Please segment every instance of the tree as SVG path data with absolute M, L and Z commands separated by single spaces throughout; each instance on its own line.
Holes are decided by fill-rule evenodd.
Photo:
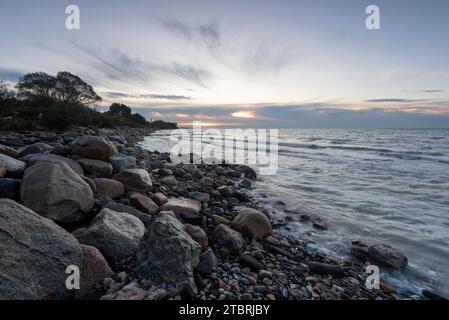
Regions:
M 8 89 L 8 87 L 4 81 L 0 80 L 0 104 L 2 104 L 6 102 L 11 102 L 14 98 L 15 97 L 14 92 Z
M 101 101 L 101 97 L 97 95 L 92 86 L 83 81 L 81 78 L 68 72 L 59 72 L 56 77 L 47 74 L 43 72 L 25 74 L 19 81 L 16 87 L 19 93 L 19 96 L 29 100 L 39 100 L 54 101 L 72 104 L 89 105 Z
M 28 73 L 21 77 L 18 82 L 16 86 L 19 96 L 28 100 L 54 100 L 56 93 L 56 85 L 57 79 L 43 72 L 39 72 L 35 73 Z
M 110 113 L 114 115 L 117 115 L 125 117 L 130 117 L 131 115 L 131 108 L 123 104 L 118 103 L 114 103 L 110 106 L 109 111 Z
M 102 100 L 100 96 L 97 95 L 92 86 L 83 81 L 81 78 L 68 72 L 58 72 L 56 79 L 56 85 L 55 89 L 56 95 L 56 99 L 60 101 L 73 104 L 88 105 L 93 104 Z
M 147 121 L 146 120 L 144 117 L 137 113 L 133 114 L 132 114 L 131 118 L 133 121 L 134 122 L 139 125 L 145 125 Z

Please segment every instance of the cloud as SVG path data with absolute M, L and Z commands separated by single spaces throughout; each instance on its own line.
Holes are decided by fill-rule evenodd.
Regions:
M 105 94 L 110 98 L 130 98 L 145 99 L 166 100 L 172 101 L 187 100 L 192 100 L 192 97 L 181 95 L 174 95 L 152 94 L 130 94 L 118 92 L 106 92 Z
M 161 22 L 164 27 L 171 32 L 185 39 L 190 40 L 193 38 L 193 31 L 192 27 L 182 22 L 177 19 L 172 18 L 170 19 L 161 19 Z
M 72 44 L 90 59 L 89 64 L 95 69 L 100 71 L 110 78 L 124 81 L 132 79 L 140 81 L 148 80 L 150 72 L 154 67 L 138 58 L 132 57 L 126 53 L 116 49 L 105 49 L 97 47 L 90 47 L 74 43 Z
M 172 101 L 183 100 L 192 100 L 192 98 L 188 96 L 180 95 L 169 95 L 153 94 L 149 94 L 147 95 L 140 95 L 140 97 L 144 98 L 148 98 L 162 100 L 168 100 Z
M 203 87 L 207 88 L 206 81 L 208 79 L 211 77 L 211 73 L 204 69 L 187 64 L 181 64 L 174 62 L 171 66 L 166 68 L 167 72 L 169 72 L 179 77 L 184 79 L 195 83 Z
M 420 102 L 429 101 L 426 99 L 412 99 L 394 98 L 385 98 L 383 99 L 373 99 L 365 100 L 365 102 L 376 103 L 409 103 Z
M 106 49 L 98 47 L 88 47 L 74 43 L 75 46 L 90 59 L 90 66 L 99 71 L 108 77 L 115 80 L 126 81 L 134 80 L 139 83 L 146 82 L 150 80 L 157 81 L 158 77 L 167 75 L 177 77 L 207 88 L 206 82 L 211 76 L 210 72 L 198 66 L 175 62 L 164 64 L 157 64 L 142 60 L 138 57 L 134 57 L 118 49 L 113 48 Z
M 425 90 L 403 90 L 404 92 L 415 93 L 435 93 L 444 92 L 444 90 L 440 89 L 429 89 Z
M 183 39 L 196 44 L 202 45 L 215 55 L 218 48 L 222 47 L 221 33 L 219 29 L 218 23 L 214 22 L 207 22 L 209 23 L 191 25 L 174 18 L 161 19 L 162 25 L 170 32 Z
M 272 43 L 265 42 L 267 43 L 260 43 L 252 45 L 247 49 L 243 59 L 243 67 L 246 72 L 251 75 L 277 74 L 290 62 L 291 62 L 294 56 L 294 48 L 292 47 L 277 46 Z

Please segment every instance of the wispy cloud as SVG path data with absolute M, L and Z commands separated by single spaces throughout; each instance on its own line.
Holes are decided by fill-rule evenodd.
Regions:
M 243 61 L 243 67 L 250 75 L 269 74 L 273 74 L 275 75 L 291 61 L 294 56 L 295 49 L 292 47 L 277 46 L 271 43 L 260 43 L 250 46 L 246 52 Z
M 173 18 L 161 19 L 162 25 L 169 31 L 179 37 L 190 42 L 201 45 L 208 49 L 212 53 L 215 55 L 220 47 L 222 47 L 222 39 L 220 30 L 217 22 L 216 21 L 200 24 L 188 24 L 177 19 Z
M 168 64 L 162 63 L 155 63 L 132 56 L 125 52 L 115 48 L 89 47 L 75 43 L 72 44 L 89 58 L 90 66 L 99 71 L 109 78 L 122 81 L 134 80 L 140 83 L 152 80 L 156 81 L 160 76 L 174 76 L 207 88 L 207 80 L 211 77 L 211 73 L 203 68 L 192 64 L 180 63 L 176 61 Z
M 411 103 L 429 101 L 426 99 L 413 99 L 395 98 L 385 98 L 381 99 L 373 99 L 365 100 L 365 102 L 376 103 Z
M 206 80 L 211 77 L 211 73 L 204 69 L 187 64 L 173 63 L 171 66 L 164 68 L 169 72 L 179 77 L 184 79 L 195 83 L 203 87 L 207 87 Z
M 181 95 L 175 95 L 153 94 L 130 94 L 119 92 L 106 92 L 105 94 L 110 98 L 125 98 L 144 99 L 165 100 L 173 101 L 188 100 L 192 100 L 192 97 Z
M 444 92 L 444 90 L 440 89 L 427 89 L 423 90 L 403 90 L 404 92 L 413 93 L 435 93 Z

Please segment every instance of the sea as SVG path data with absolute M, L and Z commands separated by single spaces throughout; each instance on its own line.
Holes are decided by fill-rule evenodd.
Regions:
M 381 270 L 381 278 L 395 287 L 406 297 L 420 298 L 421 289 L 428 289 L 449 297 L 449 130 L 438 129 L 279 129 L 278 134 L 278 168 L 276 174 L 259 176 L 250 195 L 270 210 L 276 228 L 299 239 L 307 239 L 308 250 L 343 258 L 351 255 L 351 240 L 357 238 L 368 238 L 391 246 L 403 253 L 408 259 L 408 266 L 402 271 Z M 143 145 L 146 149 L 170 152 L 175 143 L 170 138 L 171 131 L 159 131 L 145 138 Z M 327 230 L 316 229 L 309 223 L 303 223 L 299 217 L 304 214 L 320 219 Z

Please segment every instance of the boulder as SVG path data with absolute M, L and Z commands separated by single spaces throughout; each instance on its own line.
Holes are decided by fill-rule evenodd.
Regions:
M 128 169 L 113 176 L 113 180 L 114 179 L 123 183 L 127 191 L 135 191 L 143 193 L 151 192 L 152 188 L 152 182 L 149 174 L 146 170 L 142 169 Z
M 18 160 L 6 155 L 2 154 L 0 154 L 0 161 L 4 163 L 6 167 L 6 174 L 11 177 L 16 178 L 20 178 L 25 170 L 26 166 L 25 162 Z
M 153 200 L 146 196 L 142 194 L 135 192 L 129 192 L 127 196 L 130 200 L 131 204 L 136 208 L 141 211 L 147 213 L 151 215 L 157 215 L 159 211 L 159 207 Z
M 190 197 L 203 203 L 204 202 L 209 202 L 210 200 L 210 195 L 207 193 L 197 191 L 193 191 L 189 193 L 189 195 Z
M 40 146 L 36 144 L 32 144 L 19 149 L 18 154 L 17 156 L 20 158 L 32 154 L 39 154 L 44 152 L 44 151 Z
M 185 225 L 185 230 L 192 238 L 194 240 L 200 245 L 202 250 L 204 251 L 208 246 L 208 237 L 206 233 L 201 227 L 188 224 Z
M 7 198 L 12 199 L 16 201 L 20 201 L 20 192 L 21 180 L 14 179 L 10 178 L 2 178 L 4 179 L 0 179 L 0 198 Z
M 80 165 L 75 160 L 54 154 L 31 154 L 21 159 L 26 162 L 28 166 L 31 166 L 39 162 L 60 163 L 64 163 L 67 165 L 74 171 L 81 176 L 84 175 L 84 172 Z
M 90 225 L 79 238 L 80 243 L 98 248 L 104 255 L 109 262 L 116 264 L 121 260 L 129 257 L 133 255 L 138 247 L 141 240 L 145 232 L 145 228 L 142 222 L 137 218 L 127 213 L 117 212 L 103 208 L 100 212 L 94 219 Z
M 136 159 L 135 157 L 123 155 L 119 154 L 120 155 L 115 155 L 110 157 L 110 160 L 109 160 L 113 167 L 115 173 L 119 173 L 128 169 L 130 169 L 135 168 L 136 164 Z
M 214 232 L 214 238 L 216 242 L 220 248 L 224 249 L 233 255 L 240 255 L 244 248 L 245 243 L 240 233 L 232 229 L 226 225 L 222 223 L 217 226 Z
M 374 262 L 378 263 L 384 266 L 396 269 L 400 269 L 406 266 L 408 262 L 406 257 L 391 246 L 379 243 L 375 241 L 367 239 L 353 239 L 352 242 L 351 252 L 357 257 Z
M 109 161 L 110 157 L 117 153 L 117 150 L 113 144 L 108 140 L 102 137 L 92 136 L 82 136 L 73 141 L 70 145 L 70 152 L 72 155 L 76 155 L 82 158 L 93 159 L 105 161 Z
M 17 158 L 18 156 L 18 155 L 17 151 L 13 148 L 0 144 L 0 154 L 6 155 L 13 158 Z
M 196 267 L 196 271 L 200 273 L 205 275 L 209 275 L 214 272 L 215 269 L 218 265 L 218 260 L 216 256 L 211 248 L 210 248 L 201 254 L 198 266 Z
M 90 159 L 79 159 L 78 162 L 81 166 L 86 174 L 89 174 L 99 178 L 108 178 L 112 176 L 113 170 L 112 165 L 109 163 L 100 160 Z
M 96 248 L 91 246 L 81 245 L 83 256 L 82 261 L 82 265 L 80 269 L 80 290 L 76 290 L 76 298 L 81 298 L 85 296 L 90 292 L 95 289 L 96 285 L 101 284 L 105 278 L 112 276 L 113 272 L 111 268 L 100 251 Z
M 233 196 L 234 196 L 235 190 L 233 187 L 229 186 L 222 186 L 216 189 L 220 192 L 220 195 L 224 198 L 229 198 Z
M 177 217 L 185 219 L 193 219 L 199 216 L 199 213 L 201 209 L 201 204 L 198 200 L 182 198 L 170 198 L 167 203 L 162 206 L 161 209 L 163 211 L 173 211 Z
M 15 300 L 40 300 L 69 298 L 74 292 L 67 289 L 65 285 L 68 275 L 65 271 L 68 265 L 82 266 L 82 252 L 76 238 L 50 220 L 40 216 L 31 210 L 10 199 L 0 199 L 0 298 Z
M 6 163 L 2 161 L 0 161 L 0 178 L 4 177 L 6 173 L 7 170 Z
M 137 266 L 135 270 L 136 275 L 143 279 L 149 279 L 159 277 L 164 281 L 171 283 L 181 289 L 184 285 L 190 285 L 196 292 L 196 288 L 193 276 L 193 270 L 198 265 L 201 248 L 190 236 L 184 229 L 184 225 L 170 213 L 162 213 L 155 217 L 140 246 L 136 253 L 135 261 Z
M 250 208 L 242 208 L 237 210 L 238 214 L 236 218 L 232 221 L 232 228 L 238 231 L 244 235 L 259 239 L 268 236 L 272 234 L 272 227 L 270 222 L 267 216 L 263 213 L 257 210 Z
M 258 260 L 251 255 L 247 253 L 241 254 L 239 262 L 242 266 L 247 267 L 253 270 L 258 271 L 264 268 L 264 265 Z
M 197 166 L 196 165 L 191 163 L 188 163 L 183 165 L 182 169 L 187 172 L 192 173 L 196 170 L 197 170 Z
M 112 199 L 116 199 L 119 198 L 125 194 L 125 190 L 124 185 L 120 182 L 116 180 L 104 178 L 95 178 L 97 179 L 93 179 L 95 186 L 97 195 L 98 194 L 103 194 L 108 196 Z
M 152 221 L 152 216 L 149 215 L 138 210 L 134 208 L 121 203 L 116 202 L 112 202 L 107 204 L 102 208 L 105 209 L 109 209 L 116 212 L 120 212 L 129 214 L 136 217 L 144 224 L 145 228 L 147 228 L 151 225 Z
M 154 202 L 160 206 L 166 203 L 167 203 L 168 199 L 163 193 L 159 192 L 151 195 L 151 199 L 152 198 Z
M 174 187 L 178 185 L 178 183 L 177 179 L 173 176 L 164 176 L 160 181 L 160 183 L 169 187 Z
M 21 202 L 26 206 L 43 216 L 58 222 L 78 222 L 83 220 L 94 204 L 93 193 L 90 187 L 80 176 L 64 163 L 39 162 L 27 169 L 22 180 L 21 191 Z

